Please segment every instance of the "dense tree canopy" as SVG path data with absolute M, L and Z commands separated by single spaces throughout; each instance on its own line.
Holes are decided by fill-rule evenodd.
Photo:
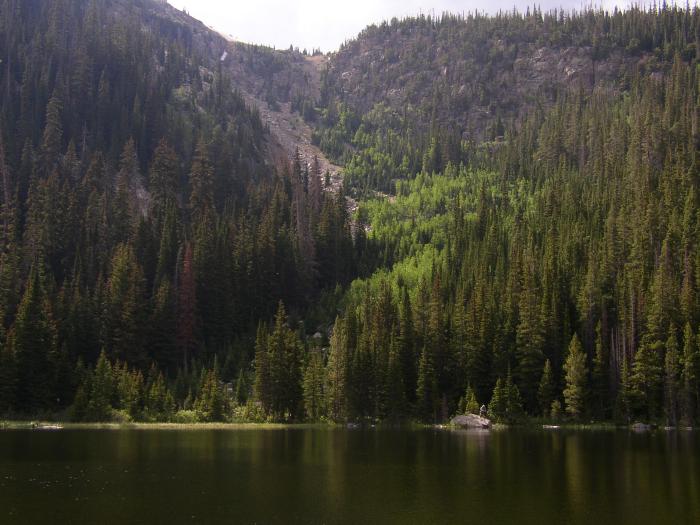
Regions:
M 331 57 L 316 98 L 301 54 L 230 45 L 180 12 L 150 0 L 0 0 L 0 415 L 70 414 L 79 420 L 399 420 L 413 417 L 430 424 L 485 404 L 495 420 L 515 424 L 527 416 L 660 421 L 691 425 L 700 419 L 700 231 L 698 162 L 700 107 L 697 46 L 700 39 L 700 10 L 674 7 L 602 11 L 420 17 L 370 27 Z M 234 84 L 266 96 L 270 107 L 287 103 L 314 126 L 314 138 L 326 153 L 345 164 L 345 187 L 328 192 L 317 162 L 305 163 L 299 152 L 280 162 L 265 125 Z

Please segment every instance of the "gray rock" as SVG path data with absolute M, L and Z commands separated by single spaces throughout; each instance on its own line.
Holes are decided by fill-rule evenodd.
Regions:
M 631 425 L 630 429 L 635 432 L 647 432 L 651 430 L 652 430 L 652 426 L 648 424 L 638 422 Z
M 486 429 L 491 427 L 491 422 L 489 419 L 473 414 L 467 414 L 465 415 L 460 415 L 456 416 L 451 420 L 451 424 L 458 427 L 465 428 L 477 428 Z

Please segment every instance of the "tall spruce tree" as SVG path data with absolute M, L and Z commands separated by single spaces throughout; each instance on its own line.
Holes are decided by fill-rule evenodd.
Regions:
M 31 271 L 24 294 L 18 309 L 15 321 L 8 338 L 17 372 L 16 407 L 19 412 L 29 414 L 55 406 L 54 390 L 55 386 L 53 382 L 57 349 L 57 332 L 50 304 L 35 266 Z
M 588 370 L 586 364 L 586 357 L 578 337 L 575 333 L 569 345 L 567 358 L 564 364 L 565 379 L 566 385 L 563 392 L 566 411 L 573 420 L 580 420 L 587 410 L 587 406 Z

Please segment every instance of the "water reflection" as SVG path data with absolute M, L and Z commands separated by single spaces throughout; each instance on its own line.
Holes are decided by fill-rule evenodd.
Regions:
M 696 432 L 654 433 L 542 431 L 352 430 L 322 427 L 260 430 L 124 431 L 0 432 L 0 523 L 149 523 L 155 521 L 173 523 L 511 523 L 700 523 L 700 441 Z

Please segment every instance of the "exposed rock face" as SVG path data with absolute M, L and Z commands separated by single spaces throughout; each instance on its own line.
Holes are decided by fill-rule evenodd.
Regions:
M 491 427 L 491 422 L 489 419 L 473 414 L 468 414 L 464 415 L 459 415 L 454 417 L 451 421 L 451 425 L 463 428 L 477 428 L 486 429 Z
M 367 27 L 357 38 L 347 42 L 331 56 L 325 81 L 338 98 L 337 102 L 347 104 L 357 115 L 365 115 L 378 105 L 394 110 L 418 129 L 425 129 L 436 118 L 442 126 L 453 126 L 463 132 L 465 140 L 488 141 L 492 126 L 500 116 L 507 122 L 515 121 L 535 108 L 555 103 L 557 89 L 567 86 L 590 93 L 594 87 L 611 94 L 622 90 L 627 72 L 650 63 L 649 53 L 630 51 L 619 46 L 602 55 L 593 45 L 567 42 L 554 36 L 547 28 L 536 31 L 510 26 L 507 30 L 496 23 L 489 26 L 478 21 L 453 19 L 435 23 L 418 19 Z

